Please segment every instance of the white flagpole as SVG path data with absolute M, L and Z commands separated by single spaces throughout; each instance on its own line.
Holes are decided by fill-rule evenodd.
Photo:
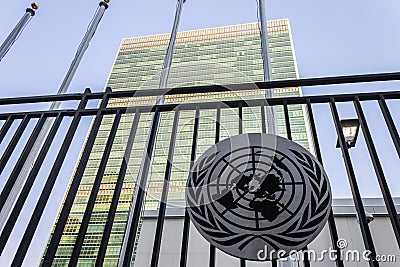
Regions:
M 91 41 L 106 10 L 108 7 L 109 0 L 106 0 L 99 3 L 99 6 L 89 27 L 79 47 L 68 71 L 64 79 L 62 84 L 59 89 L 58 94 L 63 94 L 67 91 L 73 78 L 80 63 L 85 53 L 89 46 L 90 41 Z M 56 103 L 60 102 L 53 102 Z M 58 106 L 54 107 L 57 108 Z
M 132 200 L 122 246 L 119 259 L 118 267 L 129 266 L 133 256 L 133 248 L 131 244 L 128 248 L 128 243 L 133 244 L 136 237 L 139 219 L 140 218 L 136 218 L 135 210 L 141 210 L 144 202 L 144 192 L 142 189 L 146 186 L 150 164 L 146 164 L 146 161 L 150 161 L 154 151 L 147 151 L 150 142 L 155 142 L 155 140 L 150 140 L 151 132 L 157 132 L 158 130 L 160 118 L 159 114 L 154 114 L 151 121 L 151 126 L 145 146 L 145 150 L 142 159 L 136 182 L 134 196 Z M 170 39 L 166 54 L 159 84 L 159 88 L 166 88 L 172 62 L 174 48 L 176 40 L 183 5 L 186 0 L 178 0 L 174 22 Z M 164 96 L 158 96 L 157 98 L 156 105 L 160 105 L 164 104 Z M 139 208 L 135 209 L 135 204 L 139 202 Z M 138 201 L 142 197 L 142 201 Z
M 269 44 L 267 24 L 265 8 L 265 0 L 258 0 L 258 5 L 260 22 L 261 26 L 261 33 L 262 53 L 263 59 L 264 77 L 264 81 L 267 82 L 272 80 L 272 74 L 271 61 L 269 49 Z M 279 132 L 277 122 L 277 115 L 275 106 L 267 106 L 268 133 L 273 134 L 278 134 Z M 274 98 L 274 89 L 266 89 L 266 98 Z
M 54 121 L 54 118 L 48 118 L 45 122 L 23 166 L 7 199 L 3 208 L 0 212 L 0 229 L 2 230 L 16 201 L 32 167 L 43 144 L 47 136 Z M 57 93 L 58 94 L 66 93 L 87 48 L 94 35 L 102 17 L 108 7 L 109 0 L 106 0 L 99 3 L 99 6 L 78 49 L 67 73 Z M 49 109 L 54 110 L 59 108 L 62 103 L 57 101 L 52 103 Z
M 31 7 L 26 9 L 26 12 L 6 39 L 0 47 L 0 61 L 2 60 L 7 53 L 18 38 L 30 20 L 35 14 L 35 9 L 36 11 L 39 7 L 38 3 L 35 3 L 35 2 L 31 4 Z

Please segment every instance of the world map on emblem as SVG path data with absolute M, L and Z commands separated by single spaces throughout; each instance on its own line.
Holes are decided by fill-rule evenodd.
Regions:
M 273 135 L 265 134 L 246 134 L 232 137 L 224 140 L 209 148 L 195 163 L 188 178 L 186 194 L 187 209 L 191 220 L 196 228 L 206 240 L 221 250 L 235 257 L 252 260 L 270 260 L 278 257 L 278 251 L 284 251 L 279 256 L 284 257 L 307 246 L 320 232 L 327 221 L 331 206 L 331 192 L 328 178 L 321 165 L 310 152 L 299 145 L 287 139 Z

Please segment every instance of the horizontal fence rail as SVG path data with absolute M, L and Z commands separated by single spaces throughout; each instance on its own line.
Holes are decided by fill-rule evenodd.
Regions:
M 263 89 L 308 86 L 344 84 L 363 83 L 375 82 L 392 81 L 400 80 L 400 72 L 393 73 L 367 74 L 360 75 L 344 76 L 290 80 L 238 84 L 224 85 L 214 85 L 204 86 L 184 87 L 165 89 L 137 90 L 113 92 L 109 94 L 110 98 L 138 97 L 182 94 L 201 93 L 222 92 L 229 91 L 252 90 L 256 88 Z M 63 95 L 33 96 L 27 97 L 8 98 L 0 99 L 0 105 L 24 104 L 33 103 L 41 103 L 57 101 L 80 100 L 83 94 L 65 94 Z M 104 93 L 87 93 L 87 99 L 101 99 Z
M 0 173 L 5 180 L 0 196 L 0 211 L 7 205 L 14 206 L 9 214 L 0 214 L 6 219 L 0 234 L 0 253 L 4 252 L 37 178 L 52 147 L 57 153 L 49 171 L 40 192 L 36 192 L 38 199 L 35 203 L 29 203 L 33 212 L 15 252 L 11 266 L 19 266 L 23 264 L 46 207 L 51 204 L 49 200 L 67 155 L 71 149 L 71 144 L 78 135 L 86 135 L 86 140 L 71 180 L 46 250 L 42 258 L 42 266 L 51 266 L 56 256 L 57 250 L 91 154 L 105 118 L 112 118 L 98 167 L 84 211 L 81 223 L 69 262 L 69 266 L 77 266 L 92 215 L 105 171 L 115 144 L 117 132 L 122 123 L 124 116 L 132 115 L 126 141 L 123 145 L 123 158 L 119 165 L 118 173 L 101 237 L 101 242 L 95 258 L 95 266 L 103 266 L 108 244 L 115 219 L 125 177 L 127 173 L 133 145 L 137 138 L 141 118 L 147 115 L 155 115 L 163 122 L 163 114 L 173 113 L 168 140 L 168 151 L 161 189 L 150 266 L 155 267 L 160 265 L 159 261 L 166 215 L 169 187 L 177 142 L 179 137 L 178 128 L 183 112 L 192 111 L 191 122 L 192 132 L 187 174 L 198 156 L 199 131 L 203 114 L 210 111 L 214 111 L 214 143 L 222 140 L 222 124 L 221 113 L 233 110 L 237 115 L 236 134 L 245 133 L 244 112 L 246 108 L 251 108 L 260 113 L 260 132 L 267 133 L 265 106 L 275 106 L 282 109 L 282 122 L 284 126 L 281 131 L 286 138 L 295 140 L 294 124 L 291 120 L 291 108 L 295 105 L 301 105 L 307 120 L 311 144 L 310 148 L 322 165 L 330 165 L 329 159 L 323 161 L 323 144 L 318 134 L 323 125 L 319 125 L 321 115 L 315 111 L 316 107 L 323 106 L 331 112 L 326 119 L 333 125 L 334 136 L 338 139 L 341 154 L 349 185 L 356 209 L 361 234 L 365 249 L 372 251 L 372 258 L 378 253 L 367 218 L 359 186 L 361 177 L 357 177 L 352 157 L 343 134 L 339 106 L 342 104 L 351 105 L 360 124 L 360 129 L 386 208 L 395 239 L 400 249 L 400 224 L 389 183 L 379 156 L 377 142 L 373 137 L 373 126 L 369 120 L 363 103 L 370 102 L 375 103 L 380 112 L 394 151 L 400 157 L 400 140 L 395 117 L 389 108 L 388 101 L 396 101 L 400 99 L 400 91 L 369 93 L 291 97 L 263 99 L 197 102 L 177 104 L 125 106 L 111 106 L 112 100 L 132 98 L 231 91 L 255 90 L 253 83 L 223 86 L 211 86 L 114 92 L 109 88 L 103 93 L 91 93 L 88 89 L 82 94 L 39 96 L 0 99 L 0 107 L 8 111 L 0 114 Z M 135 248 L 140 231 L 143 207 L 145 199 L 148 172 L 146 171 L 136 185 L 131 207 L 134 211 L 128 221 L 126 240 L 120 260 L 127 267 L 135 257 Z M 255 83 L 259 89 L 400 80 L 400 73 L 375 74 Z M 45 121 L 54 117 L 51 129 L 28 175 L 19 189 L 19 193 L 14 202 L 10 204 L 11 193 L 18 187 L 16 179 Z M 188 266 L 190 219 L 185 211 L 182 228 L 182 239 L 178 240 L 179 246 L 179 267 Z M 46 103 L 54 101 L 67 102 L 72 101 L 79 102 L 77 107 L 57 110 L 41 110 L 11 111 L 35 103 Z M 155 149 L 158 133 L 155 126 L 148 123 L 147 128 L 152 129 L 149 143 L 143 148 L 148 155 L 144 170 L 152 168 L 152 154 Z M 332 210 L 328 222 L 330 236 L 333 248 L 340 250 L 337 245 L 339 234 Z M 204 266 L 216 266 L 217 249 L 210 244 L 208 260 L 204 259 Z M 83 132 L 78 129 L 84 117 L 93 118 L 92 124 L 88 132 Z M 64 123 L 67 127 L 60 143 L 55 144 L 56 137 Z M 98 108 L 88 108 L 89 100 L 97 100 Z M 307 256 L 301 266 L 313 266 Z M 341 267 L 347 265 L 340 259 L 336 259 L 336 266 Z M 246 266 L 246 260 L 240 259 L 237 266 Z M 371 260 L 369 266 L 379 266 L 379 262 Z M 273 261 L 271 266 L 277 266 L 277 262 Z

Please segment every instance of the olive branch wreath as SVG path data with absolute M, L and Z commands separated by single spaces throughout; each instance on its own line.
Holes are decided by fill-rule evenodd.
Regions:
M 286 246 L 299 246 L 305 242 L 309 237 L 317 231 L 320 226 L 320 222 L 326 218 L 328 214 L 328 210 L 330 202 L 329 186 L 327 178 L 323 179 L 325 175 L 321 165 L 314 161 L 308 154 L 299 152 L 293 149 L 289 149 L 296 157 L 297 160 L 305 172 L 308 174 L 311 187 L 311 200 L 309 204 L 305 209 L 302 216 L 289 226 L 286 230 L 279 234 L 275 235 L 271 235 L 267 234 L 265 235 L 279 244 L 282 244 Z

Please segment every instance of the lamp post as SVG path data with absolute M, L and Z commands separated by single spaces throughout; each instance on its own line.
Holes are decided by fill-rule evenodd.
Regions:
M 126 267 L 131 266 L 138 226 L 139 226 L 140 216 L 144 200 L 145 190 L 150 167 L 150 163 L 154 152 L 155 136 L 159 127 L 160 117 L 160 113 L 156 112 L 153 116 L 150 125 L 151 125 L 146 142 L 145 148 L 137 178 L 134 195 L 132 200 L 127 223 L 125 230 L 124 237 L 120 253 L 118 267 Z M 172 62 L 172 59 L 183 5 L 187 0 L 178 0 L 173 26 L 166 54 L 159 84 L 159 88 L 166 88 Z M 164 104 L 164 96 L 157 96 L 156 105 L 160 105 Z
M 267 24 L 265 8 L 265 0 L 258 0 L 258 10 L 261 28 L 261 37 L 262 51 L 263 63 L 264 77 L 264 81 L 267 82 L 272 80 L 272 76 L 271 59 L 269 49 L 269 42 Z M 277 122 L 277 115 L 275 106 L 267 106 L 267 117 L 268 133 L 273 134 L 278 134 L 279 132 Z M 266 89 L 266 98 L 274 98 L 274 89 Z
M 26 12 L 6 39 L 3 43 L 0 48 L 0 61 L 2 60 L 7 53 L 18 38 L 30 20 L 35 14 L 35 10 L 39 9 L 39 5 L 35 2 L 31 3 L 31 7 L 26 9 Z

